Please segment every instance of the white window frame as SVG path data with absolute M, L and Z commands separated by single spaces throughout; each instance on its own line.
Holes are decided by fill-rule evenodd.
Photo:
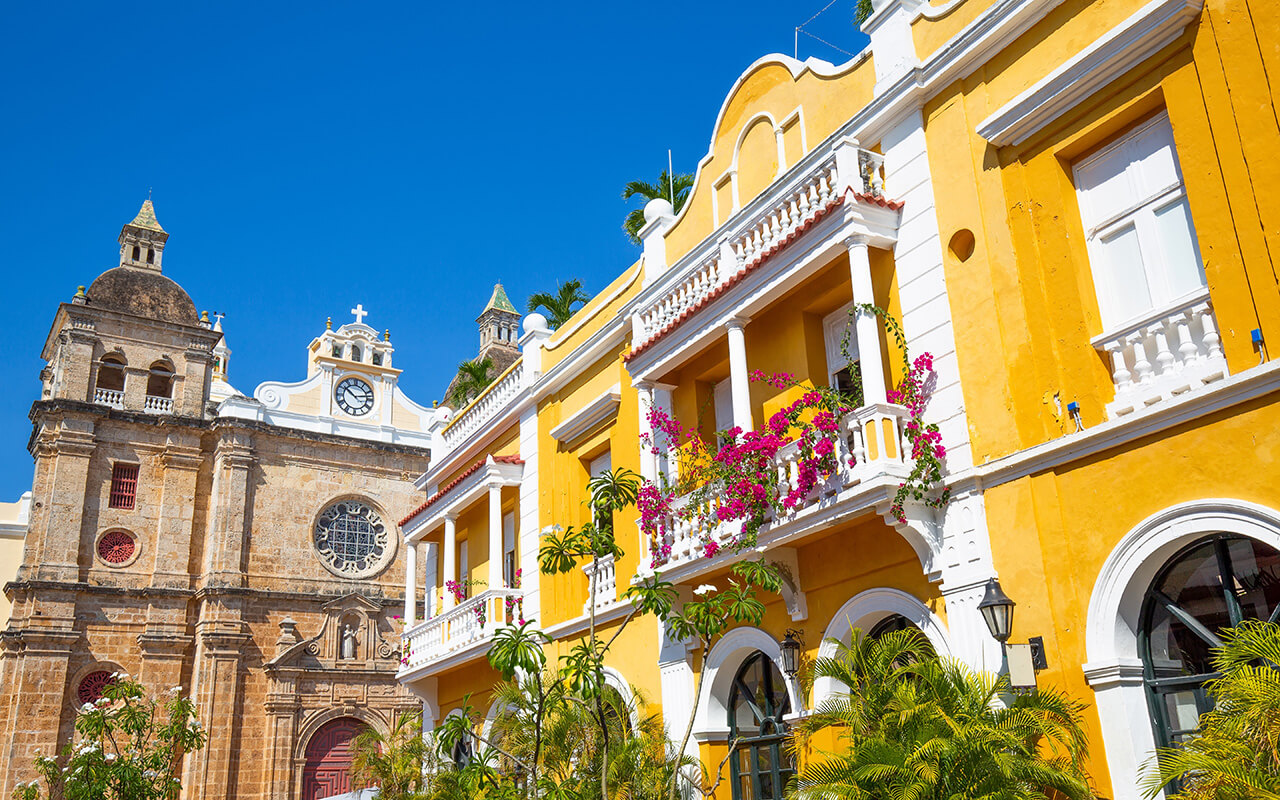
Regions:
M 1116 330 L 1152 316 L 1182 302 L 1192 294 L 1204 291 L 1204 276 L 1194 224 L 1187 206 L 1192 254 L 1200 273 L 1201 285 L 1193 290 L 1175 293 L 1171 285 L 1170 260 L 1158 230 L 1155 213 L 1179 202 L 1188 203 L 1180 164 L 1167 112 L 1162 112 L 1136 127 L 1105 147 L 1073 165 L 1073 173 L 1096 295 L 1104 330 Z M 1104 215 L 1095 209 L 1091 192 L 1095 187 L 1083 185 L 1087 179 L 1084 173 L 1107 159 L 1124 158 L 1126 151 L 1136 146 L 1141 139 L 1161 127 L 1165 128 L 1176 179 L 1158 186 L 1138 187 L 1138 163 L 1132 160 L 1125 169 L 1132 200 L 1119 210 Z M 1134 229 L 1151 304 L 1143 311 L 1121 317 L 1108 309 L 1110 302 L 1105 296 L 1113 278 L 1106 272 L 1108 257 L 1104 249 L 1105 240 L 1129 227 Z
M 823 318 L 823 330 L 828 378 L 828 385 L 832 388 L 838 388 L 836 375 L 842 370 L 850 366 L 851 362 L 842 351 L 841 344 L 846 332 L 849 332 L 848 350 L 853 363 L 858 363 L 860 359 L 857 337 L 850 315 L 854 303 L 850 302 Z

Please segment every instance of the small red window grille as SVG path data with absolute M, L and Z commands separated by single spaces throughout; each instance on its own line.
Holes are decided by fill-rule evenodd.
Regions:
M 77 698 L 81 704 L 93 703 L 103 696 L 104 689 L 116 682 L 113 673 L 103 670 L 98 670 L 87 675 L 81 680 L 77 690 Z
M 110 531 L 103 535 L 98 543 L 98 555 L 106 563 L 116 565 L 127 563 L 133 556 L 136 548 L 134 540 L 129 534 L 122 531 Z
M 135 505 L 139 466 L 135 464 L 124 464 L 118 463 L 113 466 L 109 500 L 109 508 L 134 509 Z

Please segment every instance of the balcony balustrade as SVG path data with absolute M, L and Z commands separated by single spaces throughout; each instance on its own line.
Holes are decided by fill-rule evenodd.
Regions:
M 1116 398 L 1107 407 L 1110 417 L 1122 416 L 1224 377 L 1228 372 L 1216 321 L 1207 289 L 1201 289 L 1120 329 L 1105 333 L 1092 340 L 1092 345 L 1110 356 Z
M 905 425 L 910 412 L 905 407 L 889 404 L 875 404 L 853 410 L 842 418 L 835 449 L 837 469 L 827 480 L 818 484 L 795 508 L 771 518 L 758 535 L 762 545 L 784 528 L 793 533 L 804 525 L 804 519 L 816 506 L 847 502 L 851 513 L 858 513 L 858 504 L 872 507 L 886 500 L 884 496 L 858 497 L 856 491 L 849 501 L 842 500 L 840 492 L 887 477 L 886 486 L 894 489 L 910 469 L 903 453 L 910 447 L 905 437 Z M 715 523 L 708 529 L 705 522 L 712 514 L 696 512 L 711 510 L 689 508 L 690 498 L 686 496 L 673 502 L 671 513 L 663 520 L 661 546 L 670 550 L 665 558 L 656 558 L 647 541 L 641 569 L 660 569 L 664 572 L 688 566 L 702 560 L 710 566 L 719 565 L 733 553 L 732 543 L 741 532 L 742 520 L 734 520 Z M 775 461 L 780 495 L 786 495 L 798 480 L 800 451 L 798 443 L 792 442 L 780 450 Z M 725 556 L 706 558 L 706 545 L 712 541 L 724 549 Z
M 443 430 L 442 434 L 447 451 L 451 451 L 467 439 L 470 435 L 484 426 L 514 398 L 526 385 L 526 372 L 523 361 L 518 361 L 505 374 L 501 376 L 471 403 L 460 410 L 458 416 Z
M 143 410 L 148 413 L 157 414 L 172 414 L 174 402 L 172 398 L 147 395 L 144 400 Z
M 124 409 L 124 392 L 110 389 L 97 388 L 94 392 L 93 401 L 96 404 L 105 405 L 115 409 Z
M 607 555 L 592 562 L 588 562 L 582 565 L 582 569 L 588 578 L 588 596 L 583 607 L 583 613 L 588 614 L 591 610 L 592 597 L 594 597 L 596 610 L 600 611 L 613 605 L 617 600 L 617 588 L 615 562 L 613 556 Z
M 436 616 L 418 624 L 405 633 L 408 650 L 407 662 L 401 671 L 412 671 L 428 665 L 473 646 L 490 640 L 496 631 L 510 624 L 515 624 L 518 617 L 513 606 L 523 601 L 523 590 L 516 588 L 490 589 L 464 601 Z
M 845 199 L 845 189 L 851 189 L 865 197 L 882 198 L 884 189 L 881 174 L 883 155 L 858 149 L 856 163 L 838 157 L 837 150 L 830 149 L 809 165 L 799 165 L 792 176 L 735 215 L 722 226 L 719 237 L 706 240 L 674 265 L 670 271 L 676 278 L 675 282 L 638 310 L 634 317 L 633 349 L 641 348 L 720 293 L 744 271 L 753 267 L 792 240 Z

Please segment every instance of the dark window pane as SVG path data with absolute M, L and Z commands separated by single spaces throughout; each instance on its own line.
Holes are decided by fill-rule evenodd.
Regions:
M 1252 540 L 1235 539 L 1228 542 L 1228 546 L 1234 579 L 1232 588 L 1238 599 L 1244 619 L 1257 619 L 1268 620 L 1280 601 L 1280 553 Z

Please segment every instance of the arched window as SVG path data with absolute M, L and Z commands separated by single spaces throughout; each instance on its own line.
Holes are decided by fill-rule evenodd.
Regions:
M 303 774 L 303 800 L 319 800 L 352 791 L 351 761 L 354 755 L 354 739 L 365 729 L 365 724 L 357 718 L 344 717 L 327 722 L 313 734 L 306 747 L 306 756 Z
M 153 248 L 148 248 L 146 262 L 149 264 L 153 264 L 155 260 L 155 252 Z
M 151 365 L 149 373 L 146 394 L 151 397 L 164 398 L 171 398 L 173 385 L 173 369 L 167 362 L 157 361 Z
M 733 800 L 781 800 L 787 783 L 795 772 L 794 758 L 787 752 L 787 724 L 783 717 L 792 710 L 784 678 L 775 664 L 765 653 L 758 651 L 745 660 L 734 679 L 728 702 L 730 741 L 736 740 L 735 750 L 730 759 Z
M 357 346 L 353 345 L 351 349 L 351 360 L 358 362 L 362 361 L 362 354 L 361 349 Z
M 1169 746 L 1196 731 L 1200 715 L 1213 707 L 1205 691 L 1205 683 L 1215 677 L 1212 665 L 1213 648 L 1221 644 L 1219 632 L 1249 618 L 1276 621 L 1280 616 L 1280 552 L 1253 539 L 1217 534 L 1188 546 L 1164 565 L 1146 592 L 1139 631 L 1139 644 L 1158 746 Z
M 887 616 L 875 624 L 867 634 L 869 638 L 878 638 L 890 632 L 899 631 L 909 629 L 918 629 L 912 622 L 903 615 L 894 613 Z
M 141 250 L 140 246 L 136 245 L 132 247 L 131 260 L 135 261 L 139 261 L 141 257 Z
M 123 358 L 114 354 L 108 354 L 101 359 L 96 381 L 96 388 L 111 391 L 123 391 L 125 379 L 125 362 Z

